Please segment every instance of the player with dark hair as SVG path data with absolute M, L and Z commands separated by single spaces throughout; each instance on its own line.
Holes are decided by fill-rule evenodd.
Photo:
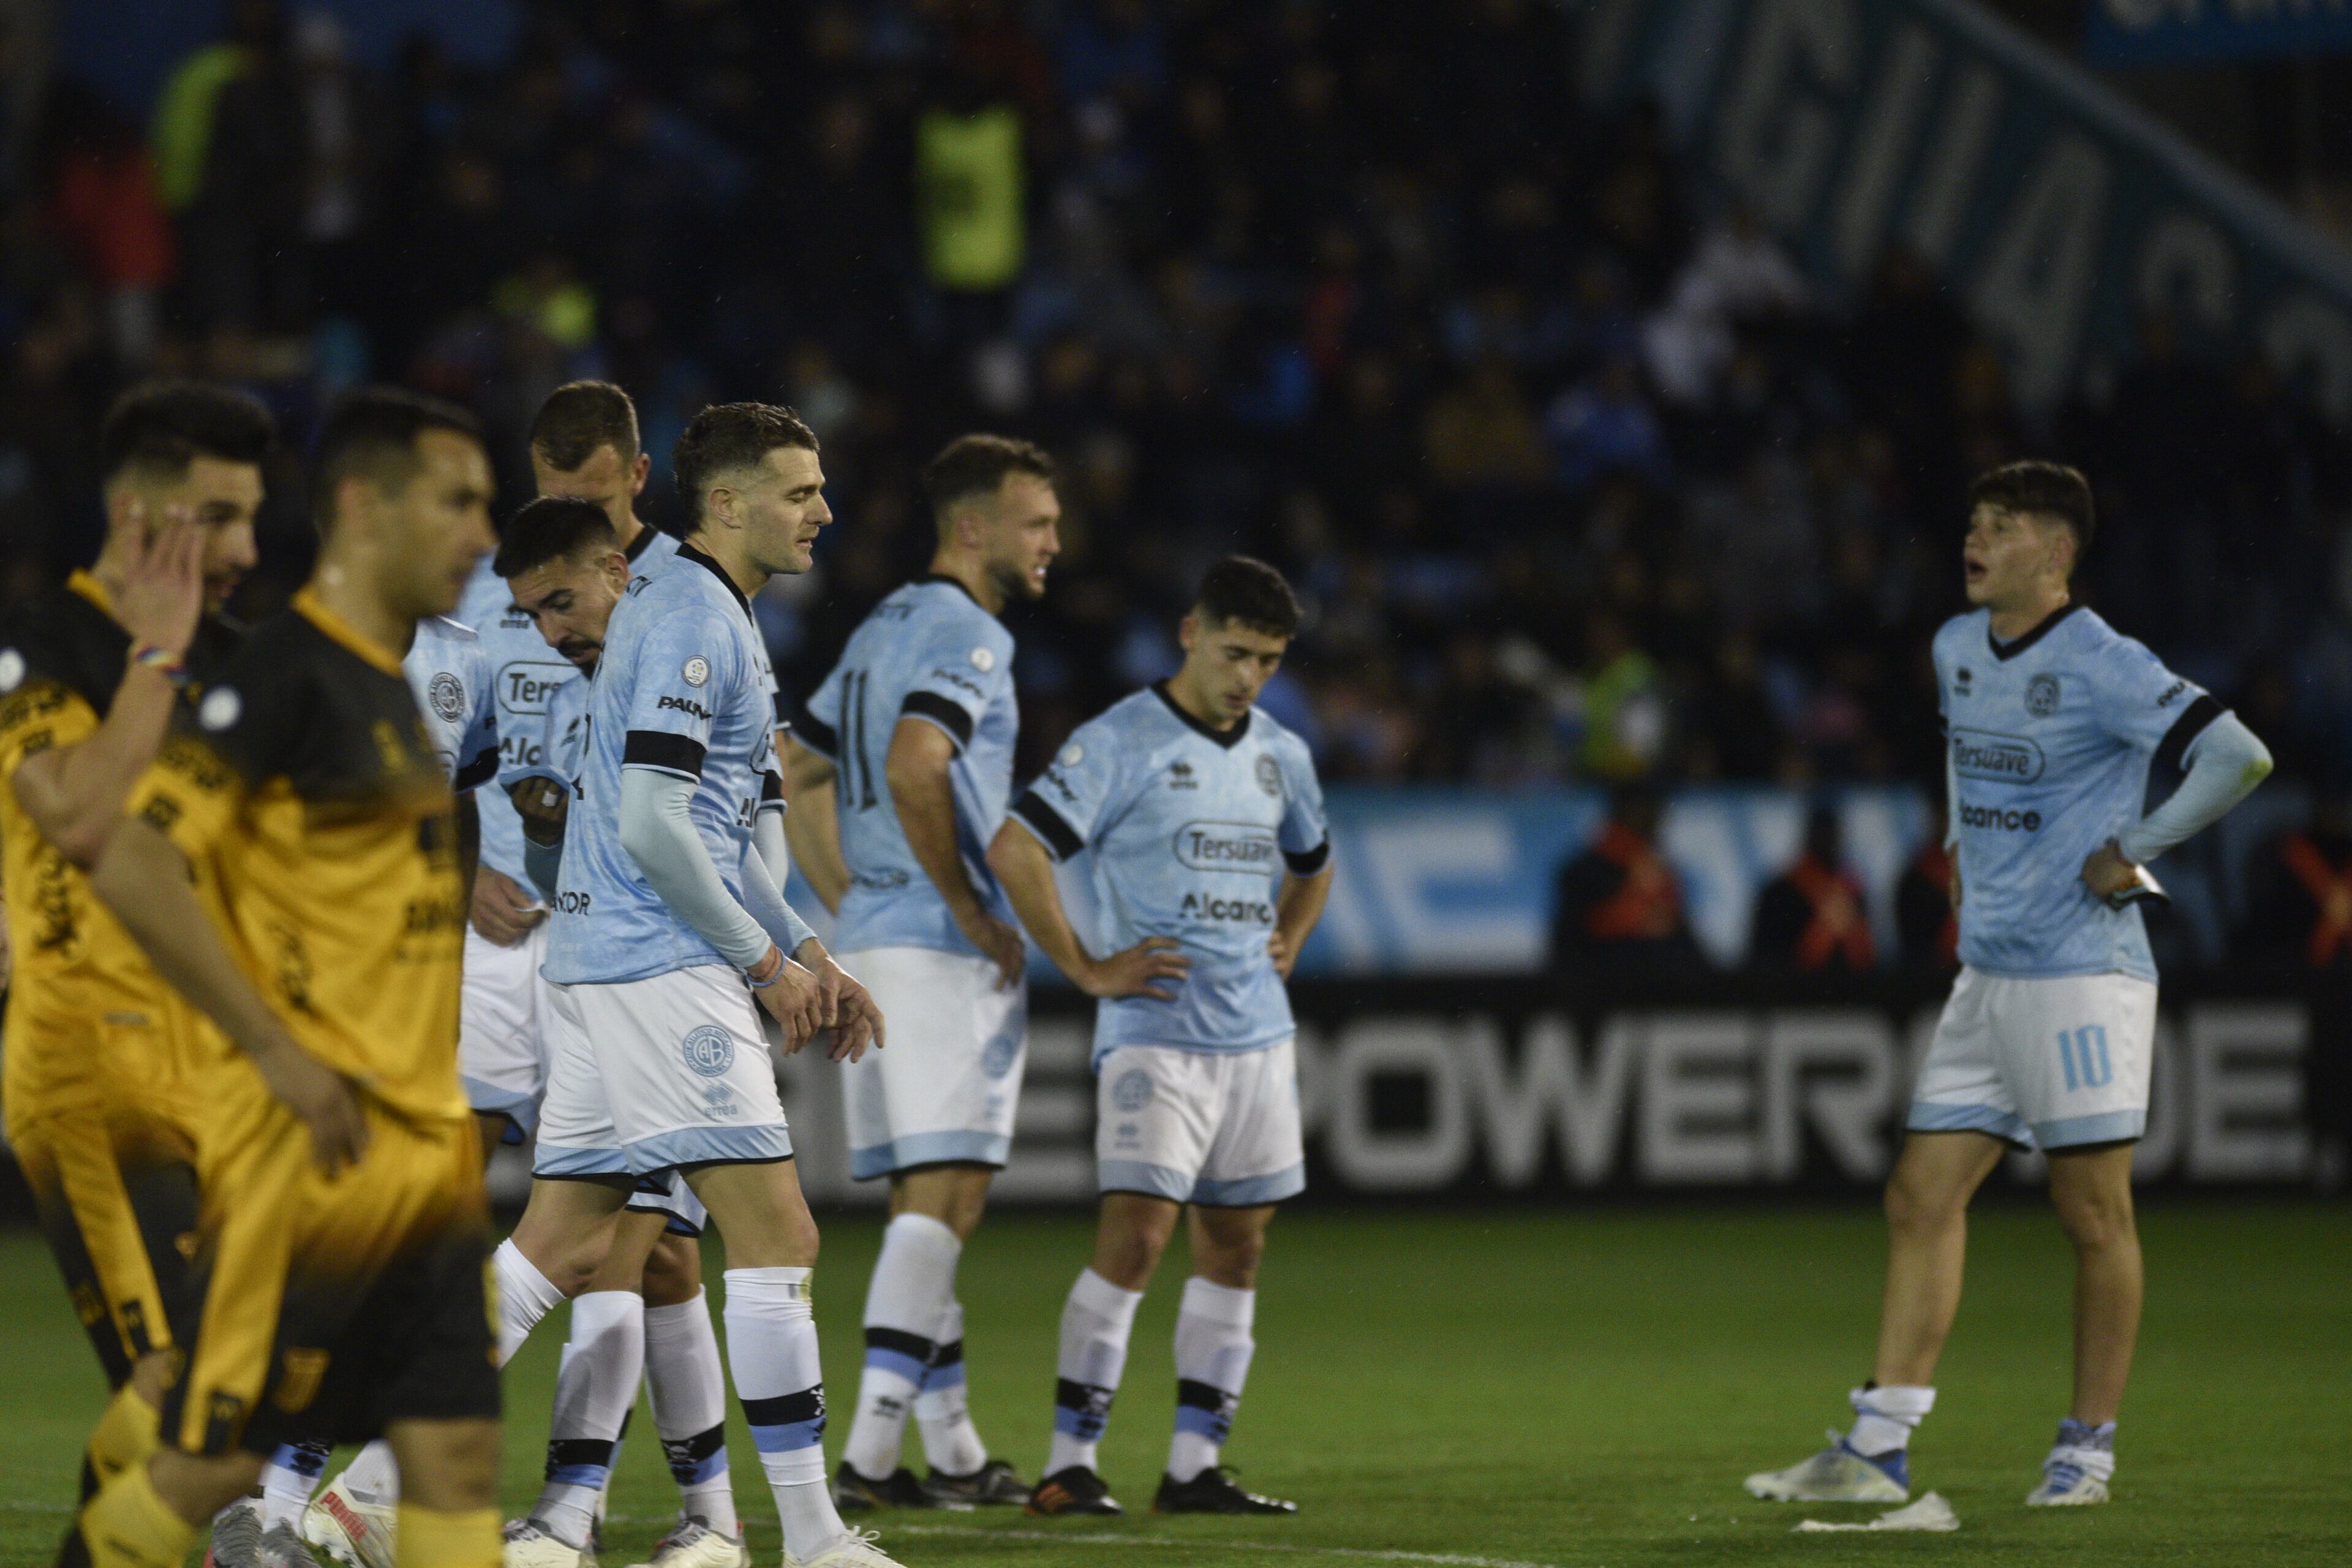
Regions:
M 511 1345 L 605 1260 L 618 1213 L 643 1179 L 680 1173 L 728 1238 L 726 1318 L 733 1374 L 783 1526 L 787 1562 L 807 1568 L 888 1568 L 890 1560 L 842 1523 L 824 1483 L 823 1382 L 807 1281 L 817 1248 L 757 1010 L 778 1020 L 789 1052 L 830 1028 L 833 1056 L 852 1060 L 882 1039 L 882 1018 L 862 985 L 841 970 L 779 891 L 786 868 L 769 688 L 749 600 L 774 574 L 807 572 L 816 534 L 829 522 L 815 437 L 787 409 L 742 403 L 704 409 L 679 439 L 674 466 L 696 521 L 676 561 L 656 575 L 634 579 L 605 629 L 556 871 L 545 974 L 551 984 L 550 1072 L 536 1147 L 534 1202 L 500 1251 L 502 1343 Z M 508 1563 L 568 1568 L 583 1561 L 585 1532 L 537 1518 L 509 1529 Z
M 1258 561 L 1231 556 L 1211 568 L 1180 633 L 1185 660 L 1171 679 L 1122 700 L 1080 728 L 1006 817 L 989 856 L 1026 929 L 1050 959 L 1098 1004 L 1093 1060 L 1098 1081 L 1097 1150 L 1101 1204 L 1093 1258 L 1069 1292 L 1061 1322 L 1052 1450 L 1029 1507 L 1035 1513 L 1118 1513 L 1097 1459 L 1138 1306 L 1179 1221 L 1189 1210 L 1192 1266 L 1175 1330 L 1178 1412 L 1155 1511 L 1287 1514 L 1295 1505 L 1243 1490 L 1219 1463 L 1252 1356 L 1256 1274 L 1275 1207 L 1306 1185 L 1291 1011 L 1284 984 L 1323 909 L 1330 885 L 1329 847 L 1319 785 L 1306 744 L 1254 705 L 1301 623 L 1299 606 L 1278 573 Z M 1053 867 L 1087 851 L 1103 924 L 1097 942 L 1081 942 L 1063 910 Z
M 131 795 L 93 871 L 91 884 L 171 984 L 217 1025 L 197 1072 L 207 1111 L 196 1143 L 203 1204 L 178 1374 L 164 1402 L 162 1448 L 102 1488 L 79 1515 L 61 1562 L 118 1568 L 179 1562 L 197 1525 L 255 1481 L 267 1454 L 289 1440 L 389 1437 L 403 1471 L 402 1562 L 413 1568 L 487 1568 L 497 1562 L 498 1394 L 485 1290 L 488 1227 L 478 1142 L 457 1077 L 456 1037 L 465 878 L 448 780 L 399 662 L 420 618 L 451 609 L 476 559 L 489 549 L 490 466 L 470 416 L 404 393 L 363 391 L 331 413 L 318 446 L 320 558 L 310 584 L 222 668 Z
M 1858 1419 L 1832 1447 L 1792 1468 L 1748 1477 L 1749 1492 L 1774 1500 L 1906 1501 L 1908 1438 L 1936 1402 L 1932 1378 L 1961 1298 L 1968 1203 L 2009 1149 L 2041 1149 L 2049 1155 L 2051 1197 L 2075 1251 L 2073 1402 L 2028 1504 L 2080 1506 L 2108 1500 L 2116 1425 L 2138 1331 L 2143 1279 L 2130 1183 L 2132 1154 L 2146 1125 L 2158 984 L 2138 901 L 2157 891 L 2142 867 L 2226 814 L 2271 771 L 2270 753 L 2231 713 L 2075 600 L 2070 582 L 2094 531 L 2092 494 L 2081 473 L 2054 464 L 2027 461 L 1992 469 L 1974 481 L 1963 562 L 1969 612 L 1942 626 L 1932 647 L 1947 733 L 1947 781 L 1962 967 L 1918 1075 L 1903 1148 L 1885 1194 L 1890 1247 L 1873 1376 L 1849 1395 Z M 2143 812 L 2151 776 L 2187 769 L 2163 804 Z
M 174 1344 L 166 1314 L 185 1272 L 172 1239 L 195 1226 L 194 1142 L 200 1110 L 192 1081 L 198 1023 L 90 890 L 86 874 L 121 818 L 124 799 L 161 747 L 181 695 L 214 674 L 238 641 L 218 613 L 255 556 L 254 524 L 275 423 L 246 395 L 192 383 L 152 383 L 127 393 L 110 412 L 100 441 L 106 531 L 96 563 L 0 619 L 0 880 L 16 894 L 6 906 L 15 963 L 0 1068 L 7 1138 L 33 1192 L 39 1219 L 115 1393 L 85 1449 L 84 1494 L 152 1455 Z
M 1040 597 L 1059 543 L 1053 462 L 1040 447 L 978 433 L 950 441 L 921 476 L 939 531 L 929 574 L 893 592 L 866 616 L 814 695 L 788 750 L 795 810 L 785 820 L 803 874 L 839 919 L 835 943 L 894 1025 L 894 1047 L 845 1068 L 844 1087 L 853 1177 L 889 1177 L 891 1215 L 865 1306 L 866 1359 L 856 1417 L 835 1479 L 835 1500 L 845 1510 L 1025 1502 L 1029 1492 L 1003 1459 L 992 1459 L 969 1415 L 956 1273 L 962 1248 L 979 1223 L 992 1178 L 1008 1158 L 1026 1048 L 1025 944 L 984 858 L 1010 798 L 1018 716 L 1013 684 L 1013 639 L 998 618 L 1007 605 Z M 920 1422 L 930 1475 L 922 1482 L 898 1462 L 909 1414 Z

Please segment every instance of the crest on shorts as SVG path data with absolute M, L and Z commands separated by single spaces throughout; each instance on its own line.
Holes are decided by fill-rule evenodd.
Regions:
M 462 681 L 454 674 L 446 670 L 436 673 L 428 684 L 427 696 L 431 707 L 444 721 L 454 722 L 459 718 L 465 707 L 465 695 Z
M 2057 677 L 2047 672 L 2033 677 L 2026 688 L 2024 702 L 2029 714 L 2037 718 L 2047 717 L 2053 713 L 2059 705 L 2060 688 Z
M 1114 1108 L 1123 1113 L 1133 1113 L 1140 1110 L 1150 1104 L 1154 1096 L 1155 1086 L 1149 1073 L 1139 1068 L 1131 1068 L 1118 1077 L 1112 1085 L 1110 1096 Z
M 982 1068 L 991 1079 L 1002 1079 L 1011 1071 L 1020 1055 L 1022 1044 L 1022 1033 L 1017 1023 L 1001 1031 L 987 1042 L 982 1054 Z
M 680 1047 L 687 1064 L 697 1075 L 711 1079 L 723 1077 L 735 1062 L 736 1047 L 731 1033 L 719 1025 L 702 1025 L 688 1032 Z
M 1281 774 L 1279 765 L 1274 757 L 1261 752 L 1255 763 L 1255 773 L 1258 785 L 1269 796 L 1279 797 L 1281 791 Z
M 271 1394 L 271 1402 L 279 1409 L 291 1415 L 308 1408 L 316 1396 L 330 1363 L 331 1352 L 323 1349 L 287 1347 L 282 1353 L 280 1375 Z

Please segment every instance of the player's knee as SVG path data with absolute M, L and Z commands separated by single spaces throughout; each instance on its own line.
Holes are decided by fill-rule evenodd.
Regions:
M 655 1245 L 646 1260 L 643 1276 L 643 1297 L 648 1307 L 678 1305 L 693 1300 L 701 1288 L 699 1247 L 692 1237 L 666 1233 Z
M 2063 1228 L 2077 1249 L 2096 1250 L 2126 1244 L 2136 1237 L 2136 1223 L 2129 1192 L 2096 1188 L 2059 1193 L 2053 1190 L 2053 1200 Z
M 1890 1227 L 1898 1232 L 1933 1230 L 1952 1223 L 1965 1208 L 1965 1196 L 1942 1184 L 1921 1179 L 1917 1174 L 1899 1167 L 1884 1190 L 1884 1210 Z
M 1265 1246 L 1262 1235 L 1222 1240 L 1210 1247 L 1202 1249 L 1195 1261 L 1197 1272 L 1213 1283 L 1233 1289 L 1255 1289 Z

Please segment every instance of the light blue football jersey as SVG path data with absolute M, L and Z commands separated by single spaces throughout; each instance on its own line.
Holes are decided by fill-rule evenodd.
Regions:
M 1229 732 L 1214 732 L 1182 712 L 1160 686 L 1128 697 L 1080 728 L 1011 811 L 1060 861 L 1087 851 L 1099 920 L 1089 950 L 1102 956 L 1156 935 L 1175 938 L 1192 966 L 1184 980 L 1160 983 L 1174 1000 L 1107 999 L 1098 1003 L 1094 1059 L 1121 1046 L 1140 1045 L 1213 1052 L 1264 1049 L 1294 1034 L 1286 990 L 1267 950 L 1283 872 L 1314 876 L 1327 863 L 1330 847 L 1320 787 L 1306 744 L 1258 709 Z
M 444 616 L 421 618 L 403 668 L 436 753 L 454 789 L 461 793 L 490 781 L 497 772 L 500 744 L 488 657 L 478 635 L 467 626 Z M 488 792 L 484 792 L 483 807 L 487 811 Z
M 502 744 L 502 756 L 516 759 L 502 762 L 498 773 L 498 792 L 504 799 L 517 784 L 532 777 L 550 779 L 572 792 L 580 774 L 588 731 L 588 708 L 593 690 L 593 679 L 585 677 L 558 684 L 546 697 L 540 731 L 523 745 Z
M 748 602 L 713 560 L 683 546 L 673 564 L 650 577 L 636 577 L 611 619 L 597 675 L 588 688 L 585 745 L 578 763 L 543 974 L 561 984 L 624 982 L 727 961 L 663 904 L 619 840 L 618 805 L 624 767 L 653 768 L 698 782 L 689 814 L 730 894 L 741 899 L 740 870 L 761 803 L 782 798 L 773 746 L 773 707 L 761 643 Z
M 1017 714 L 1012 675 L 1013 638 L 1003 626 L 952 578 L 936 574 L 900 587 L 876 607 L 852 635 L 836 666 L 811 699 L 796 730 L 797 739 L 835 763 L 840 843 L 852 879 L 839 909 L 835 946 L 844 952 L 887 946 L 917 946 L 976 957 L 977 950 L 960 931 L 940 893 L 913 854 L 887 789 L 886 765 L 893 731 L 901 717 L 934 723 L 957 743 L 950 771 L 959 846 L 966 873 L 986 909 L 1009 921 L 1013 910 L 985 860 L 986 848 L 1003 820 L 1011 790 Z
M 2179 767 L 2193 739 L 2222 710 L 2201 689 L 2168 670 L 2143 644 L 2120 635 L 2091 610 L 2071 605 L 2011 644 L 1995 643 L 1987 611 L 1948 621 L 1934 638 L 1933 656 L 1947 731 L 1961 888 L 1958 953 L 1964 963 L 1993 974 L 2033 977 L 2115 972 L 2154 981 L 2156 971 L 2138 908 L 2112 909 L 2091 893 L 2080 876 L 2084 858 L 2139 819 L 2147 807 L 2152 774 Z
M 575 680 L 577 668 L 545 642 L 530 616 L 514 606 L 508 584 L 493 572 L 487 557 L 477 567 L 457 608 L 457 618 L 474 627 L 485 648 L 494 682 L 501 751 L 499 775 L 539 766 L 551 694 Z M 480 797 L 481 861 L 528 889 L 530 885 L 523 863 L 520 822 L 503 790 Z M 631 560 L 635 574 L 648 574 L 675 557 L 678 541 L 647 526 L 632 542 Z

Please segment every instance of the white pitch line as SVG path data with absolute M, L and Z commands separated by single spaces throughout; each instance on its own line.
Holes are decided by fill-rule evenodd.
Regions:
M 1175 1539 L 1108 1532 L 1071 1533 L 1044 1530 L 1003 1529 L 925 1525 L 896 1525 L 886 1527 L 889 1531 L 905 1535 L 1111 1546 L 1174 1548 L 1199 1551 L 1205 1548 L 1271 1553 L 1327 1556 L 1371 1561 L 1441 1565 L 1444 1568 L 1553 1568 L 1550 1564 L 1479 1555 L 1207 1539 Z

